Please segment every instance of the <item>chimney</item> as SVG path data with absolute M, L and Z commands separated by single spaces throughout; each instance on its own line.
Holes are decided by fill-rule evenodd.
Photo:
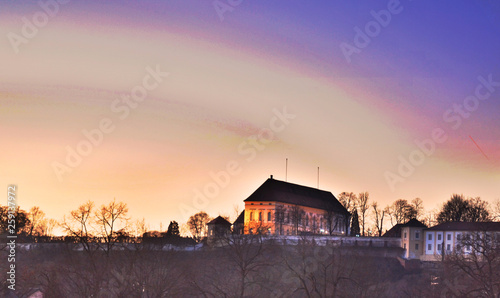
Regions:
M 273 179 L 273 175 L 270 175 L 270 179 Z

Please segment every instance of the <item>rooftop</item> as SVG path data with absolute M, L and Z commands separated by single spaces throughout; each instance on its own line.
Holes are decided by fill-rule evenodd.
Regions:
M 427 229 L 429 231 L 500 231 L 500 222 L 447 222 L 440 224 Z
M 220 216 L 217 217 L 208 223 L 209 224 L 223 225 L 227 225 L 231 226 L 231 223 L 224 218 Z
M 270 201 L 302 206 L 326 210 L 330 210 L 342 213 L 348 215 L 349 213 L 331 192 L 326 191 L 314 188 L 277 180 L 269 178 L 253 193 L 244 201 L 249 202 L 259 201 L 270 202 Z

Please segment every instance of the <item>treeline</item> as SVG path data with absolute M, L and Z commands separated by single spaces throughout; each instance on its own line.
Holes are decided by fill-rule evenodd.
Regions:
M 47 217 L 40 207 L 36 206 L 26 212 L 18 207 L 15 211 L 16 233 L 25 239 L 36 241 L 62 241 L 84 243 L 102 243 L 104 248 L 109 251 L 116 242 L 161 241 L 153 239 L 161 239 L 181 237 L 181 228 L 176 221 L 171 221 L 166 232 L 150 230 L 145 219 L 133 221 L 128 215 L 129 209 L 125 203 L 114 200 L 97 208 L 94 202 L 89 201 L 81 205 L 58 221 Z M 438 209 L 428 211 L 423 208 L 423 199 L 417 198 L 410 201 L 403 199 L 399 199 L 384 207 L 380 206 L 377 201 L 372 200 L 368 192 L 362 192 L 357 195 L 351 192 L 342 192 L 338 197 L 339 201 L 351 214 L 350 226 L 351 236 L 380 236 L 394 225 L 404 223 L 414 218 L 419 220 L 428 226 L 450 221 L 500 221 L 500 200 L 496 200 L 492 205 L 478 197 L 471 197 L 467 198 L 463 195 L 453 194 L 450 199 Z M 201 211 L 191 216 L 184 226 L 182 235 L 193 239 L 198 242 L 207 236 L 207 224 L 212 218 L 205 212 Z M 0 205 L 0 234 L 8 233 L 9 215 L 9 207 Z M 284 213 L 277 210 L 273 215 L 273 221 L 279 226 Z M 295 210 L 292 217 L 297 223 L 302 222 L 300 210 Z M 56 228 L 62 229 L 65 234 L 65 238 L 53 237 Z M 331 224 L 332 220 L 326 220 L 326 230 L 332 230 L 335 226 Z M 325 218 L 330 219 L 331 215 L 325 210 Z
M 358 195 L 351 192 L 342 192 L 338 197 L 341 204 L 352 214 L 351 223 L 351 235 L 372 236 L 381 236 L 387 230 L 397 224 L 402 224 L 414 218 L 420 221 L 430 227 L 444 222 L 459 221 L 467 222 L 496 221 L 500 220 L 500 199 L 497 199 L 492 205 L 478 197 L 471 197 L 467 198 L 463 195 L 453 194 L 439 209 L 429 210 L 425 210 L 422 199 L 416 198 L 410 201 L 403 199 L 399 199 L 384 207 L 379 206 L 377 202 L 370 199 L 368 192 L 363 192 Z
M 4 235 L 12 232 L 13 226 L 19 242 L 65 242 L 81 244 L 86 251 L 96 247 L 105 251 L 110 251 L 116 243 L 136 243 L 140 242 L 159 243 L 168 243 L 181 245 L 194 244 L 188 239 L 181 237 L 179 225 L 176 221 L 171 221 L 166 232 L 149 230 L 145 219 L 132 221 L 128 215 L 129 209 L 125 203 L 114 200 L 97 208 L 94 202 L 88 201 L 66 215 L 59 221 L 52 219 L 46 218 L 45 214 L 37 205 L 26 212 L 18 206 L 14 212 L 7 206 L 0 206 L 0 234 Z M 57 228 L 61 229 L 66 236 L 54 236 L 53 231 Z

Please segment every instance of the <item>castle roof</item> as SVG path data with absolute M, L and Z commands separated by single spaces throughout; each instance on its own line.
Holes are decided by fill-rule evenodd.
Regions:
M 253 193 L 244 201 L 247 202 L 277 202 L 320 209 L 325 210 L 329 210 L 348 215 L 350 214 L 331 192 L 278 180 L 271 178 L 269 178 Z

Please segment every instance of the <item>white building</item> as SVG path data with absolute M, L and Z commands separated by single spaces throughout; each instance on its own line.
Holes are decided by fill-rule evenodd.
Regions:
M 423 260 L 438 260 L 442 258 L 442 254 L 449 254 L 459 251 L 465 254 L 471 253 L 474 244 L 480 241 L 489 243 L 489 245 L 500 242 L 500 222 L 446 222 L 424 230 L 425 245 L 423 254 L 421 258 Z

